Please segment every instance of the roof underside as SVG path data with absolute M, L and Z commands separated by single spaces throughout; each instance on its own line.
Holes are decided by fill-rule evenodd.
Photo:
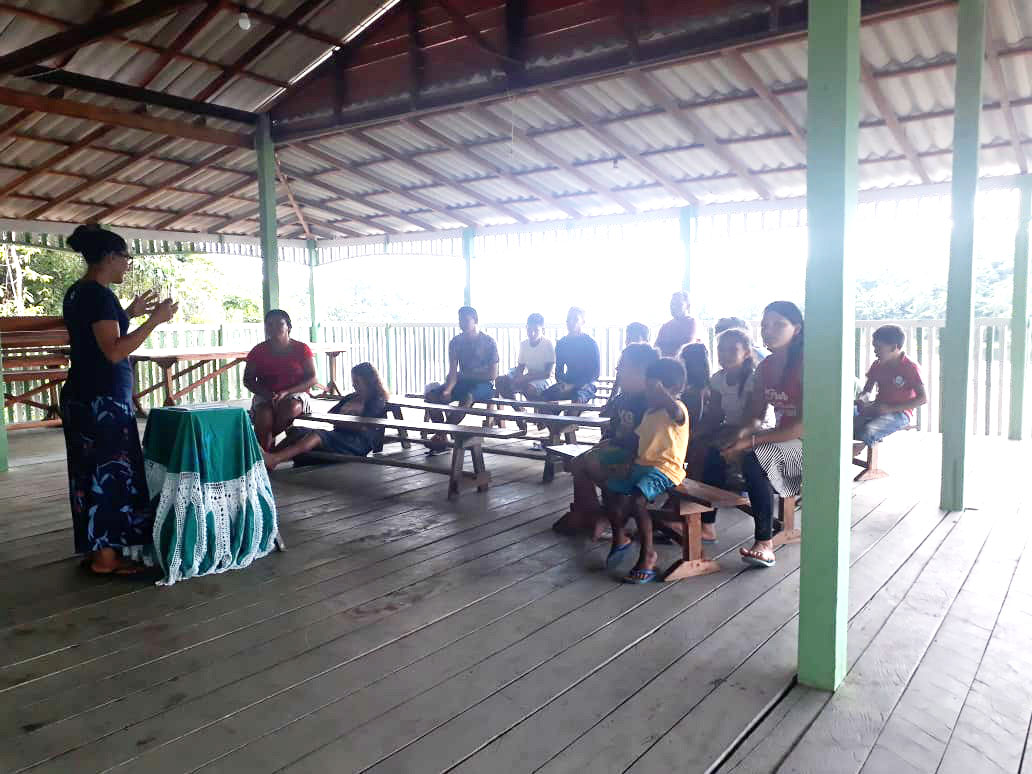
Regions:
M 567 219 L 697 204 L 797 197 L 805 193 L 806 47 L 802 0 L 740 2 L 632 0 L 407 0 L 395 5 L 377 0 L 269 0 L 250 4 L 251 31 L 239 29 L 237 3 L 187 3 L 179 12 L 40 64 L 246 111 L 272 109 L 280 170 L 281 235 L 352 236 Z M 233 140 L 251 132 L 247 124 L 208 116 L 202 127 L 233 135 L 223 144 L 106 124 L 98 120 L 0 107 L 0 217 L 77 222 L 96 219 L 115 226 L 248 235 L 258 232 L 254 152 Z M 864 75 L 860 113 L 860 184 L 865 190 L 944 181 L 950 179 L 956 12 L 952 2 L 869 2 L 861 40 Z M 990 0 L 990 39 L 982 130 L 982 174 L 1024 174 L 1032 136 L 1032 5 L 1022 0 Z M 89 18 L 103 3 L 71 3 L 66 0 L 0 1 L 0 56 Z M 140 103 L 65 88 L 57 97 L 133 112 Z M 53 84 L 10 75 L 1 84 L 11 90 L 53 95 Z M 145 115 L 198 125 L 189 113 L 152 105 Z M 384 10 L 383 17 L 359 35 L 362 22 Z M 163 53 L 178 41 L 178 54 Z

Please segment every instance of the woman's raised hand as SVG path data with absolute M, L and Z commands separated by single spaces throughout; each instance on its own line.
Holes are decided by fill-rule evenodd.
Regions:
M 125 310 L 128 317 L 133 318 L 153 313 L 158 303 L 158 295 L 156 291 L 152 290 L 148 290 L 142 294 L 137 295 Z
M 155 306 L 150 318 L 154 320 L 159 324 L 167 322 L 171 320 L 178 310 L 178 303 L 174 302 L 169 297 Z

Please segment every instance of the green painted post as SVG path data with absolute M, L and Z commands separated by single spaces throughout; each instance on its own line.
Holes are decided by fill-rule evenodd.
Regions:
M 464 301 L 464 306 L 471 306 L 471 267 L 473 255 L 473 242 L 475 234 L 475 229 L 471 228 L 465 228 L 462 233 L 462 248 L 465 267 L 465 278 Z
M 811 0 L 809 6 L 808 73 L 808 157 L 807 190 L 809 252 L 806 276 L 804 371 L 804 498 L 807 517 L 802 545 L 798 661 L 799 681 L 821 690 L 835 690 L 845 675 L 851 511 L 850 466 L 851 419 L 855 366 L 854 294 L 850 237 L 856 210 L 857 188 L 860 0 Z
M 941 351 L 943 380 L 942 416 L 949 419 L 943 422 L 942 457 L 941 508 L 948 511 L 962 511 L 965 505 L 965 478 L 969 409 L 973 316 L 975 201 L 978 177 L 980 116 L 982 104 L 982 74 L 985 49 L 985 0 L 959 0 L 952 182 L 952 223 L 946 318 Z
M 1029 274 L 1029 221 L 1032 216 L 1032 177 L 1023 177 L 1020 184 L 1020 202 L 1018 224 L 1015 241 L 1013 292 L 1011 328 L 1011 364 L 1009 435 L 1010 440 L 1023 440 L 1025 425 L 1024 410 L 1026 395 L 1026 375 L 1028 359 L 1028 296 Z
M 682 290 L 691 293 L 691 248 L 693 233 L 696 227 L 697 209 L 690 205 L 681 208 L 679 212 L 680 238 L 684 255 L 684 272 L 682 280 Z
M 7 413 L 4 407 L 5 401 L 1 400 L 0 401 L 0 472 L 7 472 L 9 468 L 9 450 L 6 425 L 6 419 Z M 0 373 L 3 369 L 2 353 L 0 353 Z M 0 400 L 3 397 L 2 381 L 0 381 Z
M 260 237 L 263 275 L 263 308 L 265 312 L 279 306 L 278 250 L 277 235 L 275 150 L 271 135 L 271 124 L 267 114 L 260 114 L 255 133 L 255 141 L 259 190 L 259 207 Z

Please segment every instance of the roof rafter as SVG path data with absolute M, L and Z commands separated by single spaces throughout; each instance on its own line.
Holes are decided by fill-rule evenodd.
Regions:
M 131 29 L 176 12 L 181 7 L 196 3 L 200 0 L 140 0 L 136 4 L 117 12 L 105 15 L 85 23 L 72 25 L 67 29 L 0 57 L 0 75 L 12 74 L 22 68 L 81 48 L 116 33 Z
M 645 158 L 643 152 L 622 141 L 603 127 L 598 126 L 593 117 L 555 89 L 551 87 L 546 87 L 539 90 L 538 94 L 555 109 L 569 116 L 579 124 L 581 128 L 590 134 L 600 143 L 614 147 L 624 155 L 629 164 L 637 169 L 641 174 L 654 179 L 674 198 L 687 201 L 692 204 L 698 204 L 697 199 L 682 188 L 679 182 Z
M 169 228 L 178 221 L 201 213 L 211 205 L 223 199 L 231 198 L 255 184 L 255 180 L 248 180 L 243 183 L 236 183 L 215 193 L 209 194 L 200 202 L 193 205 L 186 210 L 178 213 L 156 224 L 153 228 L 157 230 L 164 230 Z M 257 201 L 248 199 L 249 203 L 254 202 L 257 207 Z
M 525 215 L 503 203 L 496 202 L 483 196 L 465 183 L 448 179 L 441 179 L 438 172 L 431 166 L 417 159 L 405 156 L 389 146 L 367 135 L 359 130 L 353 133 L 356 138 L 380 151 L 395 161 L 406 163 L 420 170 L 429 176 L 431 180 L 445 187 L 450 187 L 461 192 L 474 201 L 521 223 L 529 222 Z
M 459 28 L 463 36 L 467 37 L 480 49 L 494 58 L 504 68 L 507 63 L 511 65 L 522 66 L 522 62 L 510 58 L 507 54 L 500 51 L 485 38 L 477 27 L 471 23 L 466 15 L 461 13 L 452 6 L 450 0 L 433 0 L 448 16 L 454 25 Z
M 907 136 L 901 121 L 876 80 L 873 69 L 865 58 L 861 56 L 860 64 L 861 72 L 861 81 L 867 87 L 868 92 L 885 122 L 887 128 L 923 183 L 928 184 L 931 180 L 915 148 Z
M 581 213 L 565 204 L 554 194 L 542 186 L 527 180 L 521 179 L 515 175 L 478 156 L 468 148 L 416 119 L 402 121 L 406 125 L 426 134 L 479 167 L 484 168 L 498 177 L 506 180 L 522 188 L 539 199 L 550 204 L 573 218 L 583 217 Z
M 719 138 L 702 122 L 689 115 L 687 110 L 650 74 L 636 72 L 628 75 L 656 104 L 664 108 L 667 113 L 696 139 L 702 143 L 709 152 L 722 160 L 745 182 L 749 185 L 764 199 L 774 198 L 771 190 L 753 174 L 751 170 L 732 152 L 719 142 Z
M 282 170 L 278 158 L 275 161 L 277 175 L 280 182 L 283 186 L 290 204 L 296 215 L 306 237 L 309 239 L 313 238 L 308 224 L 295 197 L 287 179 Z
M 1021 133 L 1016 123 L 1008 92 L 1008 85 L 1000 59 L 999 50 L 995 36 L 995 26 L 993 18 L 993 13 L 989 12 L 986 16 L 986 54 L 990 68 L 997 83 L 1000 101 L 1011 142 L 1021 174 L 1026 174 L 1028 170 L 1028 161 L 1021 140 Z
M 805 133 L 805 129 L 799 125 L 780 100 L 770 89 L 739 49 L 725 49 L 723 53 L 725 59 L 732 68 L 749 86 L 755 93 L 774 114 L 778 121 L 791 135 L 797 148 L 805 155 L 807 149 Z

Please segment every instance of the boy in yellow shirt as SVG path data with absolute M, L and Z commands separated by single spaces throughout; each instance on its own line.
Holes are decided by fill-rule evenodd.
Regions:
M 680 484 L 685 479 L 684 462 L 689 440 L 689 423 L 686 408 L 678 397 L 684 389 L 686 374 L 683 364 L 677 359 L 663 358 L 649 366 L 646 375 L 647 382 L 648 409 L 635 431 L 638 437 L 638 448 L 634 464 L 627 478 L 607 480 L 603 492 L 603 503 L 612 528 L 612 545 L 606 561 L 607 568 L 616 564 L 632 543 L 625 533 L 625 523 L 632 515 L 636 521 L 641 548 L 637 563 L 623 580 L 628 583 L 641 584 L 656 580 L 655 564 L 658 558 L 653 546 L 652 524 L 647 505 L 659 495 Z

